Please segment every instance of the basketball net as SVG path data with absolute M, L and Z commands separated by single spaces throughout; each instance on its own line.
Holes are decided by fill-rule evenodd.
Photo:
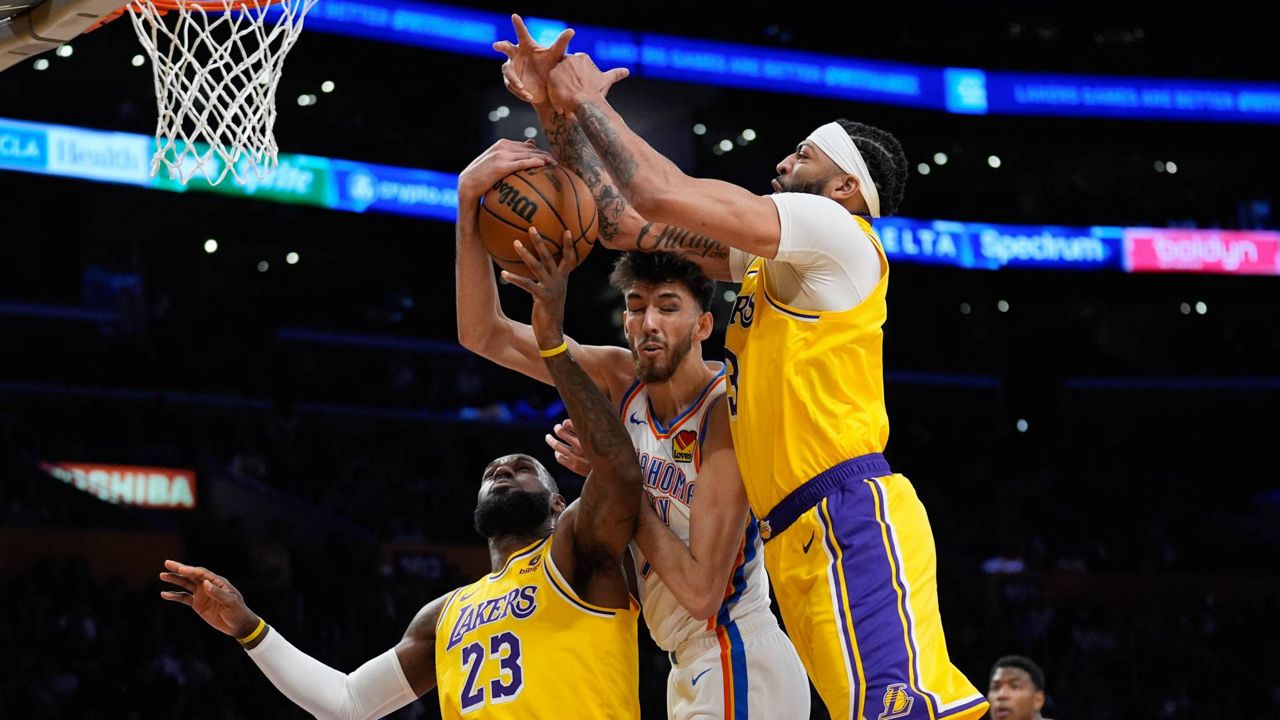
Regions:
M 151 59 L 157 100 L 156 148 L 150 173 L 154 178 L 163 164 L 171 178 L 185 184 L 199 172 L 211 186 L 222 182 L 229 173 L 241 185 L 250 170 L 261 180 L 278 164 L 278 148 L 272 131 L 276 115 L 275 96 L 285 57 L 299 36 L 305 16 L 317 0 L 136 0 L 128 5 L 130 19 L 141 42 Z

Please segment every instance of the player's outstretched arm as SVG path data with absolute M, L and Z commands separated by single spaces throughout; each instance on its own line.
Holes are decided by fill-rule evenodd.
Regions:
M 500 140 L 471 162 L 459 177 L 459 204 L 456 228 L 456 249 L 455 282 L 457 323 L 459 342 L 469 350 L 498 364 L 550 385 L 552 380 L 538 352 L 531 326 L 511 320 L 502 310 L 490 259 L 483 247 L 478 230 L 477 215 L 480 199 L 495 183 L 515 171 L 543 166 L 555 161 L 531 143 Z M 569 340 L 598 386 L 608 388 L 621 367 L 630 367 L 630 356 L 622 347 L 583 347 Z
M 626 75 L 614 70 L 602 73 L 587 55 L 579 53 L 568 56 L 550 71 L 547 89 L 549 101 L 559 111 L 573 116 L 621 193 L 641 216 L 652 222 L 669 224 L 704 237 L 716 238 L 748 253 L 769 258 L 776 256 L 782 227 L 772 200 L 726 182 L 689 177 L 632 131 L 604 97 L 610 86 Z
M 404 638 L 395 648 L 372 659 L 349 675 L 333 669 L 300 651 L 249 609 L 239 591 L 226 579 L 204 568 L 167 560 L 160 579 L 180 589 L 161 592 L 162 599 L 187 605 L 215 629 L 238 640 L 265 675 L 286 697 L 317 718 L 340 720 L 365 720 L 382 717 L 408 704 L 435 686 L 434 648 L 435 624 L 448 596 L 436 600 L 424 608 L 414 620 Z
M 576 122 L 544 105 L 539 112 L 550 141 L 553 154 L 577 173 L 591 190 L 598 209 L 600 221 L 600 241 L 608 248 L 621 251 L 664 252 L 674 253 L 695 264 L 711 279 L 730 281 L 729 246 L 711 238 L 673 225 L 648 221 L 632 206 L 618 189 L 601 160 Z
M 619 557 L 633 536 L 641 492 L 641 472 L 635 458 L 634 447 L 614 409 L 563 344 L 562 326 L 568 274 L 576 261 L 576 252 L 567 249 L 558 263 L 546 243 L 538 242 L 532 252 L 521 244 L 515 247 L 534 275 L 531 280 L 506 273 L 507 279 L 530 293 L 534 298 L 532 325 L 547 366 L 580 438 L 583 451 L 593 470 L 585 483 L 581 496 L 560 518 L 552 551 L 558 567 L 578 589 L 593 585 L 593 579 L 603 569 L 611 569 L 619 582 L 597 589 L 618 607 L 628 602 L 619 571 Z
M 501 69 L 504 84 L 515 97 L 531 104 L 537 112 L 550 145 L 552 155 L 582 178 L 591 190 L 599 212 L 599 239 L 607 248 L 620 251 L 673 252 L 697 264 L 707 276 L 717 280 L 731 280 L 728 259 L 728 246 L 715 240 L 675 226 L 649 222 L 636 211 L 616 187 L 600 159 L 574 120 L 556 112 L 549 102 L 546 93 L 547 75 L 565 56 L 565 51 L 574 31 L 566 28 L 550 47 L 542 47 L 535 42 L 519 15 L 512 15 L 512 21 L 518 43 L 503 41 L 494 44 L 494 49 L 508 56 Z

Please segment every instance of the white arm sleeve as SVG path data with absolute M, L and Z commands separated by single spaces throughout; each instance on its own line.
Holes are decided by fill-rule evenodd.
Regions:
M 413 702 L 417 698 L 405 676 L 394 649 L 373 658 L 349 675 L 334 670 L 295 648 L 272 627 L 265 640 L 247 653 L 264 674 L 283 694 L 300 707 L 321 720 L 368 720 L 382 717 Z
M 825 311 L 843 311 L 856 306 L 874 290 L 881 277 L 881 262 L 879 252 L 854 218 L 847 210 L 829 198 L 805 193 L 780 193 L 770 195 L 779 212 L 781 233 L 777 255 L 766 263 L 769 289 L 782 302 L 803 309 Z

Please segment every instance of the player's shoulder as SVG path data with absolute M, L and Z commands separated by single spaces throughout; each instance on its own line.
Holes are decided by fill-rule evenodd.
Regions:
M 446 615 L 446 609 L 455 604 L 455 600 L 477 583 L 471 583 L 443 594 L 429 602 L 420 609 L 411 622 L 406 633 L 407 638 L 415 638 L 419 640 L 426 640 L 435 636 L 441 623 Z
M 869 228 L 865 228 L 854 214 L 831 198 L 805 193 L 784 193 L 776 196 L 781 220 L 782 236 L 778 254 L 774 261 L 809 266 L 815 261 L 833 260 L 845 265 L 855 264 L 860 261 L 868 261 L 877 254 L 870 242 L 850 242 L 851 238 L 867 239 Z
M 714 374 L 709 382 L 712 393 L 723 393 L 727 384 L 728 368 L 724 362 L 711 360 L 705 360 L 704 365 Z
M 597 381 L 602 384 L 607 397 L 616 403 L 635 381 L 634 361 L 629 349 L 617 346 L 605 345 L 581 345 L 582 357 L 577 358 L 594 373 Z
M 833 199 L 827 196 L 800 192 L 774 193 L 769 196 L 780 209 L 793 214 L 796 219 L 805 218 L 857 227 L 858 225 L 856 218 L 849 210 Z
M 708 445 L 708 450 L 723 444 L 733 447 L 732 437 L 728 414 L 723 407 L 727 401 L 727 395 L 724 388 L 724 384 L 720 382 L 716 391 L 710 395 L 705 407 L 702 428 L 703 439 Z
M 627 407 L 635 402 L 637 398 L 644 396 L 646 389 L 645 384 L 635 375 L 633 367 L 631 372 L 619 378 L 619 388 L 615 394 L 610 396 L 610 400 L 618 407 L 620 411 L 625 411 Z M 638 420 L 634 424 L 639 425 L 645 422 Z M 627 423 L 629 431 L 633 423 Z

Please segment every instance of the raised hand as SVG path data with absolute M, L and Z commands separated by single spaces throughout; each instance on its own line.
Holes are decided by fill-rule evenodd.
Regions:
M 459 199 L 474 200 L 487 191 L 497 182 L 513 172 L 520 170 L 556 164 L 554 158 L 548 153 L 539 149 L 532 140 L 522 142 L 505 139 L 500 139 L 472 161 L 460 174 L 458 184 Z
M 501 275 L 510 283 L 530 293 L 534 301 L 531 324 L 540 348 L 548 350 L 558 346 L 563 342 L 563 319 L 568 276 L 570 272 L 579 262 L 579 257 L 570 233 L 566 230 L 562 243 L 559 258 L 555 257 L 558 249 L 539 235 L 536 229 L 531 227 L 528 232 L 529 240 L 528 245 L 518 240 L 512 245 L 532 274 L 533 278 L 525 278 L 504 270 Z
M 256 629 L 259 619 L 247 606 L 239 591 L 226 579 L 202 567 L 189 566 L 167 559 L 164 564 L 168 571 L 159 574 L 161 580 L 181 588 L 181 591 L 163 591 L 160 596 L 165 600 L 182 603 L 190 607 L 203 619 L 218 631 L 235 638 L 244 638 Z
M 551 69 L 564 58 L 567 47 L 575 32 L 572 28 L 562 31 L 550 47 L 542 47 L 535 42 L 520 16 L 512 14 L 512 23 L 519 43 L 514 45 L 508 40 L 493 43 L 493 49 L 506 55 L 508 59 L 502 65 L 503 82 L 509 92 L 526 102 L 538 104 L 546 102 L 546 82 Z
M 547 87 L 548 100 L 558 112 L 572 115 L 582 103 L 605 98 L 613 84 L 629 76 L 629 71 L 625 68 L 615 68 L 608 71 L 601 71 L 586 53 L 576 53 L 567 56 L 551 70 Z
M 581 441 L 573 427 L 572 419 L 567 419 L 562 423 L 555 424 L 553 429 L 554 435 L 550 434 L 545 435 L 545 441 L 554 452 L 556 460 L 563 466 L 575 473 L 584 477 L 590 474 L 592 468 L 582 449 Z

